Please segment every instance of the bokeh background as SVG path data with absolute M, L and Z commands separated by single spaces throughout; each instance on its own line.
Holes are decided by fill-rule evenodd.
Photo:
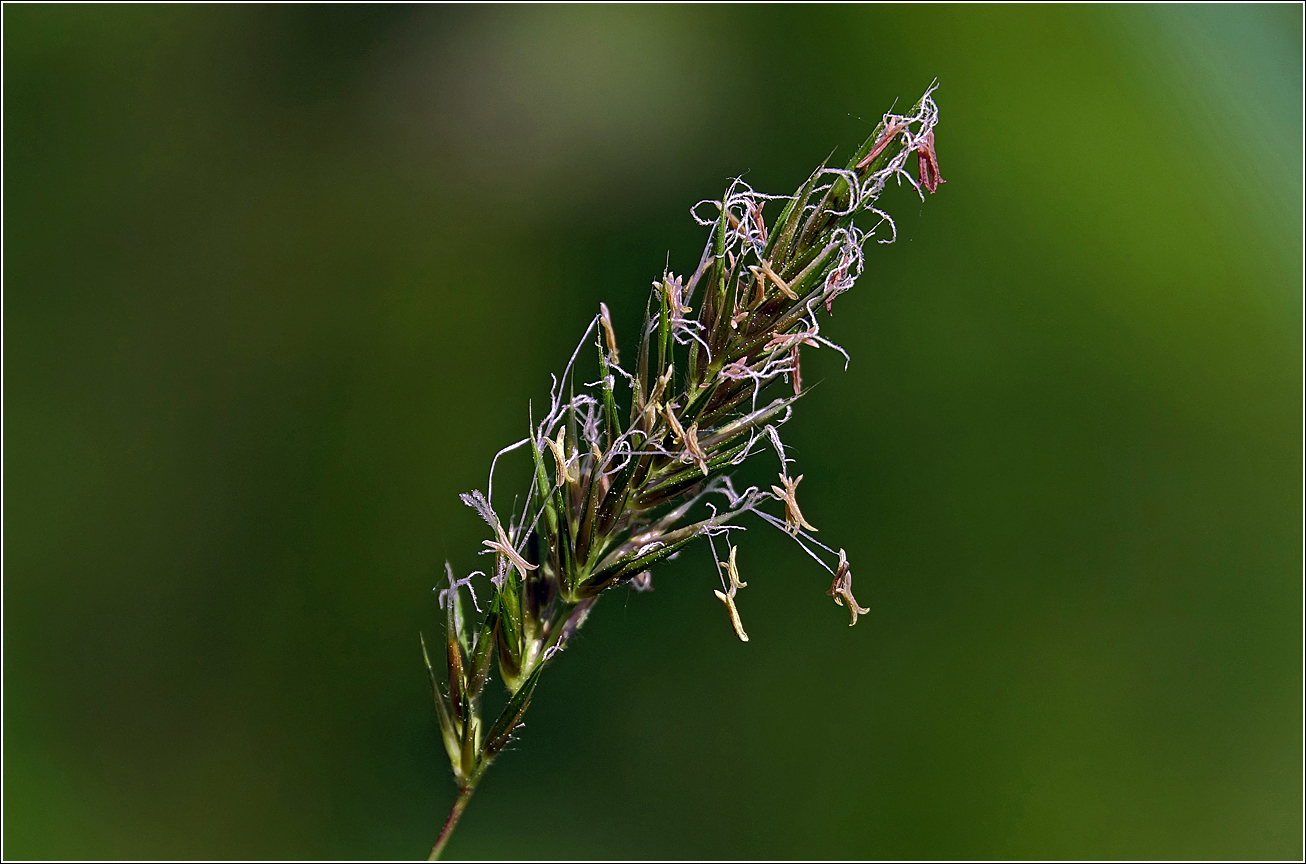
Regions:
M 1299 858 L 1302 852 L 1302 13 L 1300 7 L 192 7 L 4 6 L 4 854 L 8 857 L 424 857 L 453 798 L 416 638 L 439 629 L 434 587 L 443 559 L 470 570 L 485 528 L 455 494 L 482 485 L 493 451 L 516 438 L 601 298 L 630 335 L 652 277 L 694 265 L 704 237 L 686 210 L 741 174 L 758 190 L 790 192 L 831 149 L 847 155 L 890 105 L 908 106 L 937 75 L 943 189 L 923 204 L 906 189 L 887 194 L 901 240 L 871 249 L 868 272 L 825 330 L 853 354 L 848 372 L 831 352 L 805 354 L 805 378 L 821 381 L 787 428 L 800 460 L 804 512 L 853 559 L 858 597 L 873 609 L 854 630 L 824 592 L 829 580 L 780 534 L 756 527 L 741 540 L 747 645 L 729 631 L 705 547 L 655 571 L 653 594 L 611 593 L 542 683 L 520 742 L 491 770 L 448 849 L 450 857 Z

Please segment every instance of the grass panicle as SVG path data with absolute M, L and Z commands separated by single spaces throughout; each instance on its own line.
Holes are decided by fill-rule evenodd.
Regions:
M 443 743 L 458 786 L 458 797 L 430 857 L 437 858 L 485 770 L 519 730 L 546 663 L 565 648 L 603 592 L 625 584 L 642 591 L 651 587 L 650 569 L 702 536 L 707 538 L 719 570 L 721 599 L 737 638 L 748 641 L 735 599 L 744 582 L 728 534 L 749 514 L 788 533 L 833 578 L 828 593 L 851 613 L 851 624 L 868 611 L 855 600 L 847 554 L 820 541 L 798 505 L 799 482 L 779 433 L 802 394 L 801 351 L 826 347 L 848 355 L 822 335 L 818 312 L 832 315 L 835 298 L 852 288 L 863 267 L 866 242 L 893 243 L 897 227 L 876 202 L 889 181 L 907 182 L 923 197 L 943 184 L 933 143 L 937 114 L 932 85 L 907 115 L 888 113 L 843 167 L 819 166 L 791 197 L 760 194 L 737 178 L 719 201 L 701 201 L 690 212 L 711 233 L 697 267 L 687 279 L 668 271 L 652 284 L 637 348 L 622 350 L 606 304 L 602 304 L 562 373 L 553 379 L 548 409 L 525 437 L 495 454 L 486 488 L 460 496 L 491 529 L 482 554 L 492 556 L 491 572 L 456 578 L 451 566 L 439 600 L 445 615 L 445 668 L 440 676 L 422 639 Z M 500 455 L 528 447 L 534 464 L 522 511 L 504 521 L 494 503 L 494 472 Z M 778 482 L 768 490 L 734 488 L 729 472 L 751 456 L 770 449 L 779 460 Z M 495 663 L 508 693 L 507 705 L 488 727 L 481 717 L 482 696 Z M 577 365 L 587 344 L 597 353 L 598 380 L 577 383 Z M 481 610 L 472 577 L 488 577 L 492 593 Z M 479 615 L 476 623 L 466 618 L 463 590 Z M 719 558 L 715 538 L 727 538 L 728 559 Z M 907 171 L 910 156 L 917 156 L 917 178 Z

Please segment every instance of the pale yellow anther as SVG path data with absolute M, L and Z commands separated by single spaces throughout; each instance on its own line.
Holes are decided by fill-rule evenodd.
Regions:
M 685 449 L 685 455 L 680 458 L 696 463 L 705 476 L 709 475 L 705 454 L 698 442 L 697 421 L 692 424 L 688 430 L 684 429 L 676 417 L 670 404 L 664 407 L 664 415 L 667 421 L 669 429 L 673 436 L 679 440 Z
M 610 312 L 605 303 L 600 302 L 600 312 L 601 324 L 607 342 L 611 363 L 619 363 L 619 355 L 615 333 L 611 320 Z
M 744 630 L 735 602 L 735 598 L 738 588 L 746 587 L 747 583 L 740 581 L 736 564 L 736 555 L 737 547 L 732 546 L 728 562 L 719 565 L 726 568 L 731 582 L 726 593 L 715 589 L 713 593 L 727 608 L 731 624 L 738 638 L 745 643 L 750 639 Z
M 672 274 L 667 274 L 662 283 L 662 287 L 668 300 L 669 313 L 672 318 L 681 318 L 693 311 L 690 307 L 683 305 L 683 283 L 680 277 L 676 277 Z
M 718 562 L 720 567 L 725 568 L 731 583 L 732 597 L 734 591 L 742 587 L 747 587 L 747 583 L 741 580 L 736 561 L 737 547 L 731 546 L 727 562 Z
M 662 376 L 657 379 L 655 385 L 650 401 L 654 403 L 658 403 L 667 387 L 674 373 L 674 365 L 670 364 Z
M 785 485 L 783 489 L 774 485 L 770 488 L 776 499 L 782 501 L 785 506 L 787 527 L 790 533 L 796 535 L 801 527 L 813 532 L 818 530 L 804 519 L 796 499 L 796 490 L 804 475 L 791 479 L 783 474 L 779 474 L 780 480 Z
M 667 404 L 664 408 L 664 416 L 667 421 L 669 430 L 675 438 L 683 441 L 684 437 L 684 430 L 675 416 L 671 405 Z
M 852 593 L 851 584 L 851 569 L 844 550 L 839 549 L 839 560 L 835 575 L 827 594 L 831 596 L 837 604 L 842 606 L 846 604 L 849 609 L 851 617 L 850 626 L 854 626 L 857 621 L 859 614 L 866 614 L 871 610 L 859 606 Z
M 501 554 L 522 572 L 538 569 L 538 565 L 528 563 L 515 549 L 501 526 L 497 522 L 494 526 L 498 540 L 485 540 L 482 544 Z
M 696 420 L 684 434 L 684 443 L 687 451 L 706 477 L 709 472 L 705 453 L 701 448 L 698 441 L 698 425 Z
M 727 607 L 732 627 L 740 640 L 744 642 L 749 641 L 749 637 L 744 630 L 733 597 L 718 590 L 713 589 L 713 592 L 717 598 L 721 600 Z
M 578 481 L 578 476 L 566 455 L 565 448 L 565 426 L 559 429 L 556 441 L 544 438 L 554 457 L 557 468 L 555 484 L 559 487 L 565 482 L 573 483 Z
M 660 400 L 670 381 L 674 371 L 674 366 L 670 364 L 664 374 L 657 379 L 648 402 L 643 409 L 646 415 L 647 427 L 651 429 L 655 417 L 663 408 Z
M 763 274 L 772 281 L 784 296 L 788 299 L 794 300 L 798 299 L 797 295 L 787 283 L 777 274 L 773 270 L 768 262 L 763 260 L 760 267 L 756 266 L 750 266 L 750 270 L 759 281 L 765 281 L 761 278 Z

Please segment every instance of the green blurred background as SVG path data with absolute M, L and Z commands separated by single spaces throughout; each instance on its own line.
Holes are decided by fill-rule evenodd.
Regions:
M 873 609 L 854 630 L 824 593 L 828 580 L 782 535 L 756 528 L 741 539 L 747 645 L 729 631 L 705 546 L 656 571 L 653 594 L 612 593 L 541 686 L 520 741 L 488 774 L 449 848 L 450 857 L 1298 858 L 1302 850 L 1301 7 L 4 7 L 4 852 L 7 857 L 424 857 L 453 798 L 416 637 L 439 629 L 433 586 L 443 559 L 470 570 L 485 528 L 455 494 L 482 485 L 493 451 L 516 438 L 601 298 L 627 336 L 662 265 L 692 270 L 704 238 L 686 210 L 740 174 L 761 191 L 790 192 L 832 148 L 846 155 L 892 103 L 908 106 L 937 75 L 943 188 L 924 205 L 905 189 L 886 194 L 901 241 L 871 248 L 867 273 L 824 330 L 853 353 L 848 372 L 830 351 L 805 354 L 805 378 L 822 381 L 790 424 L 807 516 L 853 559 L 858 597 Z

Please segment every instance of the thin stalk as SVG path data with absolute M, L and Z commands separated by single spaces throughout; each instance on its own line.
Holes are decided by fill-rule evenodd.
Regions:
M 474 790 L 474 786 L 460 789 L 457 798 L 445 822 L 428 858 L 429 861 L 434 861 L 439 859 L 446 844 L 454 828 L 457 824 Z

